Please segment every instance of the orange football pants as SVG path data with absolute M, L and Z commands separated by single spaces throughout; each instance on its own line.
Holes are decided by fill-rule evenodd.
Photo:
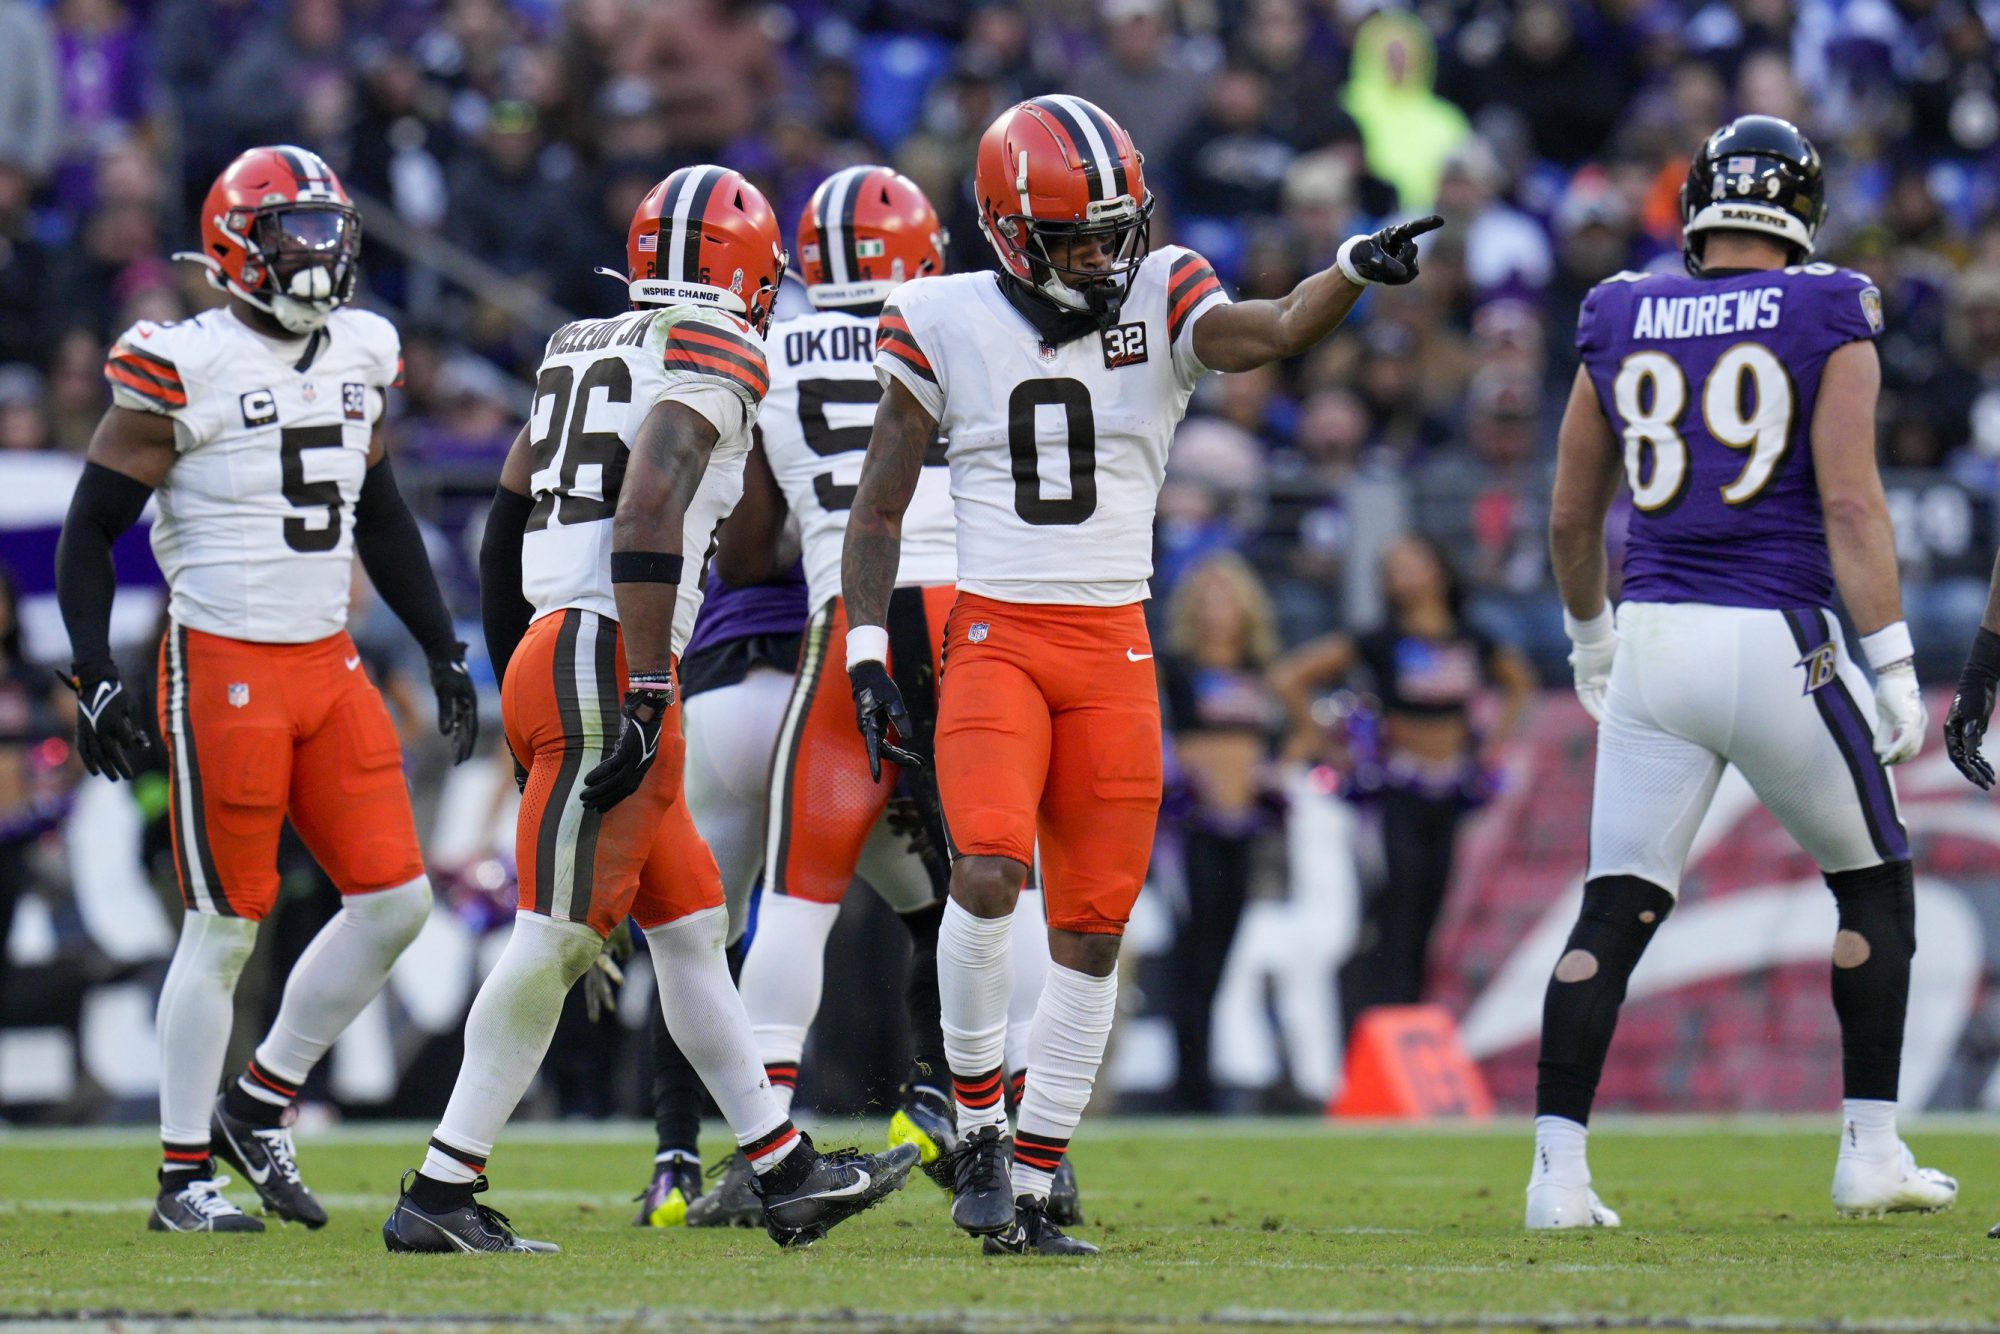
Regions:
M 1032 866 L 1039 832 L 1047 916 L 1050 926 L 1081 933 L 1121 934 L 1147 873 L 1162 791 L 1162 742 L 1158 690 L 1148 631 L 1140 603 L 1117 607 L 1012 604 L 960 592 L 948 619 L 936 744 L 937 769 L 949 835 L 956 855 L 1001 856 Z
M 696 830 L 681 793 L 685 748 L 678 703 L 663 727 L 655 760 L 637 789 L 605 813 L 587 811 L 580 800 L 585 775 L 607 755 L 619 736 L 627 670 L 618 623 L 598 613 L 570 608 L 534 620 L 509 663 L 503 687 L 503 718 L 510 748 L 530 770 L 517 822 L 516 858 L 520 909 L 567 921 L 585 922 L 603 936 L 630 916 L 647 929 L 725 902 L 715 858 Z
M 840 903 L 853 879 L 862 848 L 896 790 L 901 767 L 884 758 L 880 782 L 871 779 L 845 667 L 844 645 L 848 626 L 842 599 L 834 598 L 810 622 L 793 693 L 774 754 L 765 878 L 770 891 L 825 904 Z M 921 748 L 929 744 L 929 723 L 936 715 L 936 686 L 944 625 L 956 593 L 949 585 L 895 590 L 890 604 L 890 669 L 921 736 L 909 739 Z
M 230 639 L 170 623 L 160 651 L 158 710 L 167 749 L 173 854 L 183 901 L 187 909 L 260 920 L 272 909 L 278 889 L 277 850 L 282 827 L 288 816 L 310 853 L 344 896 L 403 886 L 424 873 L 396 729 L 378 691 L 361 668 L 360 654 L 345 631 L 307 644 L 269 644 Z

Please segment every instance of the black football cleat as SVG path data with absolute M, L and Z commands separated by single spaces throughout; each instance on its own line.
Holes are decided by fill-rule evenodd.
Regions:
M 658 1164 L 648 1188 L 636 1199 L 640 1206 L 633 1225 L 639 1227 L 673 1227 L 687 1224 L 690 1206 L 702 1197 L 702 1171 L 698 1161 L 678 1157 Z
M 982 1245 L 983 1252 L 989 1256 L 1021 1254 L 1073 1257 L 1086 1257 L 1100 1254 L 1100 1249 L 1093 1244 L 1068 1236 L 1050 1216 L 1044 1201 L 1023 1194 L 1015 1201 L 1015 1220 L 1005 1231 L 985 1236 Z
M 228 1177 L 211 1177 L 189 1181 L 175 1189 L 162 1188 L 146 1224 L 150 1230 L 176 1233 L 209 1232 L 261 1233 L 266 1229 L 261 1221 L 246 1214 L 222 1195 L 220 1190 L 230 1182 Z
M 1069 1158 L 1065 1156 L 1054 1173 L 1050 1193 L 1046 1203 L 1046 1213 L 1050 1221 L 1063 1227 L 1082 1226 L 1085 1221 L 1080 1199 L 1080 1192 L 1075 1170 Z
M 954 1199 L 951 1213 L 955 1225 L 974 1235 L 988 1235 L 1003 1232 L 1017 1221 L 1011 1183 L 1012 1141 L 996 1126 L 983 1126 L 960 1140 L 952 1162 Z
M 402 1195 L 381 1229 L 387 1250 L 398 1253 L 560 1253 L 558 1244 L 520 1238 L 513 1230 L 507 1217 L 496 1209 L 471 1201 L 451 1210 L 433 1213 L 419 1206 L 409 1194 L 414 1171 L 404 1173 Z M 487 1190 L 487 1179 L 482 1175 L 471 1186 L 474 1194 Z
M 720 1178 L 708 1192 L 691 1201 L 687 1207 L 685 1220 L 688 1227 L 755 1227 L 764 1223 L 764 1205 L 756 1190 L 754 1169 L 740 1150 L 710 1170 L 710 1176 L 720 1173 Z
M 288 1126 L 261 1128 L 230 1114 L 219 1097 L 210 1120 L 213 1151 L 240 1171 L 256 1191 L 266 1210 L 286 1223 L 299 1222 L 314 1230 L 323 1227 L 329 1219 L 324 1209 L 302 1181 L 296 1160 L 295 1147 Z
M 958 1143 L 954 1110 L 942 1094 L 927 1088 L 912 1088 L 906 1085 L 903 1091 L 903 1101 L 891 1120 L 888 1132 L 888 1145 L 913 1144 L 919 1149 L 921 1169 L 941 1190 L 953 1190 L 953 1153 Z
M 763 1177 L 755 1183 L 763 1208 L 763 1220 L 768 1234 L 780 1247 L 801 1248 L 821 1240 L 832 1227 L 864 1211 L 901 1188 L 921 1155 L 914 1144 L 901 1144 L 880 1154 L 865 1154 L 851 1147 L 820 1154 L 807 1136 L 801 1135 L 802 1144 L 792 1153 L 809 1155 L 812 1166 L 801 1184 L 788 1191 L 765 1194 Z

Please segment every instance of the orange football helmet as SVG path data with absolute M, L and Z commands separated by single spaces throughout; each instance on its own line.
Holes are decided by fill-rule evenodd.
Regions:
M 739 173 L 713 164 L 681 168 L 658 183 L 637 207 L 627 233 L 628 291 L 633 306 L 693 303 L 713 306 L 742 317 L 762 335 L 768 328 L 788 260 L 775 214 L 762 192 Z
M 336 175 L 320 156 L 306 149 L 283 145 L 247 149 L 216 178 L 205 198 L 200 219 L 202 250 L 174 255 L 206 266 L 211 283 L 274 317 L 289 331 L 304 335 L 322 328 L 332 312 L 352 299 L 358 281 L 361 219 Z
M 1153 199 L 1143 180 L 1143 158 L 1124 129 L 1094 104 L 1070 95 L 1048 95 L 1020 103 L 1003 113 L 986 131 L 979 145 L 974 184 L 980 225 L 1006 270 L 1067 308 L 1090 311 L 1102 325 L 1114 321 L 1135 272 L 1147 254 Z M 1100 237 L 1111 262 L 1108 269 L 1089 269 L 1056 260 L 1051 241 L 1068 243 Z
M 818 308 L 880 305 L 894 287 L 909 279 L 943 272 L 948 237 L 931 202 L 914 182 L 888 167 L 864 165 L 838 171 L 815 190 L 798 223 L 797 242 L 809 301 Z

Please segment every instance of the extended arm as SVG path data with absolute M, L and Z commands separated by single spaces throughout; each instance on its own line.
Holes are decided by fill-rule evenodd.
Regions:
M 1600 722 L 1617 642 L 1607 598 L 1606 519 L 1619 482 L 1620 457 L 1616 440 L 1587 371 L 1579 367 L 1559 430 L 1557 462 L 1550 517 L 1551 565 L 1564 607 L 1564 624 L 1573 646 L 1570 656 L 1578 695 L 1590 717 Z
M 1876 461 L 1875 426 L 1881 369 L 1873 342 L 1855 340 L 1830 354 L 1821 381 L 1811 429 L 1811 444 L 1834 578 L 1850 615 L 1862 633 L 1862 649 L 1876 677 L 1877 723 L 1875 749 L 1886 764 L 1897 764 L 1914 757 L 1921 749 L 1926 716 L 1913 665 L 1913 646 L 1902 613 L 1894 534 Z
M 154 489 L 164 481 L 177 455 L 173 419 L 154 413 L 112 407 L 98 424 L 59 541 L 56 566 L 58 604 L 72 645 L 71 685 L 79 697 L 77 750 L 90 773 L 129 779 L 134 774 L 127 751 L 145 749 L 149 744 L 132 711 L 111 654 L 109 628 L 116 583 L 112 551 L 115 540 L 136 523 Z
M 771 469 L 759 434 L 745 462 L 744 494 L 719 531 L 712 569 L 727 583 L 738 588 L 779 578 L 799 557 L 798 545 L 787 522 L 789 507 Z
M 885 667 L 888 653 L 887 611 L 900 560 L 901 522 L 921 475 L 924 457 L 937 436 L 937 422 L 900 381 L 892 378 L 877 411 L 842 551 L 843 594 L 848 621 L 847 664 L 859 725 L 875 779 L 879 781 L 882 756 L 915 768 L 924 761 L 908 744 L 915 736 L 903 699 Z M 887 739 L 892 727 L 902 745 Z
M 354 511 L 354 542 L 361 564 L 384 602 L 408 628 L 425 653 L 438 707 L 438 730 L 451 740 L 455 763 L 462 763 L 473 751 L 477 738 L 477 695 L 464 660 L 465 645 L 456 640 L 453 621 L 443 599 L 417 522 L 400 494 L 384 444 L 382 428 L 378 422 L 371 445 L 369 465 Z
M 675 704 L 672 634 L 678 588 L 683 569 L 685 518 L 720 435 L 716 426 L 692 406 L 669 399 L 652 408 L 633 441 L 613 523 L 611 574 L 628 667 L 620 734 L 609 756 L 586 776 L 581 800 L 588 809 L 605 811 L 637 789 L 652 766 L 665 725 L 679 726 L 672 716 Z M 681 776 L 674 772 L 667 780 L 677 787 Z
M 1193 352 L 1203 365 L 1215 371 L 1242 371 L 1297 355 L 1316 345 L 1343 322 L 1367 286 L 1373 283 L 1403 284 L 1417 276 L 1417 253 L 1414 238 L 1444 225 L 1436 215 L 1387 228 L 1373 236 L 1349 238 L 1342 246 L 1336 264 L 1303 280 L 1286 296 L 1273 300 L 1254 300 L 1212 307 L 1196 324 L 1192 332 Z

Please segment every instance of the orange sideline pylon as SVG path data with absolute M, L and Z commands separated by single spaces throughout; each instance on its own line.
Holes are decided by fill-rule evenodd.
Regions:
M 1424 1005 L 1374 1007 L 1362 1014 L 1351 1035 L 1344 1088 L 1326 1109 L 1330 1116 L 1424 1120 L 1445 1117 L 1485 1119 L 1493 1114 L 1493 1101 L 1478 1068 L 1465 1052 L 1454 1019 L 1441 1005 Z

